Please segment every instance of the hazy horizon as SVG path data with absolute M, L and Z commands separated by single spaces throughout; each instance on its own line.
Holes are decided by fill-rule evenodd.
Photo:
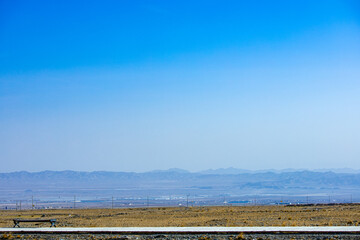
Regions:
M 0 159 L 2 164 L 0 172 L 57 170 L 112 171 L 130 171 L 141 172 L 175 167 L 192 171 L 232 167 L 242 169 L 318 169 L 345 168 L 360 169 L 360 5 L 358 1 L 262 1 L 258 2 L 220 1 L 193 2 L 187 1 L 89 1 L 85 3 L 69 1 L 15 1 L 5 0 L 0 2 Z
M 51 170 L 51 169 L 36 171 L 18 170 L 16 171 L 0 172 L 1 174 L 25 172 L 31 173 L 50 172 L 68 172 L 66 171 L 75 172 L 85 172 L 89 173 L 98 172 L 121 173 L 121 172 L 128 173 L 137 173 L 142 174 L 140 173 L 163 172 L 179 172 L 190 173 L 221 174 L 230 174 L 253 173 L 264 173 L 269 172 L 278 173 L 301 172 L 305 171 L 312 172 L 332 172 L 337 173 L 356 174 L 360 173 L 360 169 L 346 168 L 321 168 L 317 169 L 299 168 L 272 169 L 243 169 L 230 167 L 226 168 L 220 168 L 212 169 L 214 168 L 195 170 L 197 171 L 191 171 L 187 169 L 178 168 L 174 167 L 175 168 L 161 169 L 155 169 L 144 171 L 118 171 L 97 169 L 95 170 L 83 170 L 65 169 Z

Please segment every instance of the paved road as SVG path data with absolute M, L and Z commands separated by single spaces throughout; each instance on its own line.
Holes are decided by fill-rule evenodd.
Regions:
M 96 227 L 90 228 L 0 228 L 0 233 L 10 232 L 17 233 L 87 233 L 124 233 L 128 234 L 137 233 L 146 233 L 150 234 L 161 233 L 238 233 L 242 232 L 247 233 L 360 233 L 360 226 L 335 226 L 333 227 L 106 227 L 100 228 Z

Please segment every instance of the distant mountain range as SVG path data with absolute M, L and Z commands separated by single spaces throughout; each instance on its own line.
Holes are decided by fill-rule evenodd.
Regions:
M 0 173 L 0 189 L 5 196 L 24 194 L 54 194 L 72 194 L 72 192 L 97 195 L 113 192 L 125 195 L 142 195 L 146 194 L 159 195 L 175 194 L 214 195 L 228 194 L 232 195 L 255 194 L 306 194 L 345 193 L 360 194 L 360 173 L 340 173 L 328 170 L 314 171 L 298 171 L 290 169 L 281 171 L 273 170 L 251 171 L 232 168 L 202 171 L 194 173 L 181 169 L 173 168 L 168 170 L 161 170 L 141 173 L 129 172 L 115 172 L 97 171 L 93 172 L 65 171 L 22 172 Z
M 233 174 L 254 173 L 259 173 L 272 172 L 276 173 L 293 172 L 307 171 L 318 172 L 324 172 L 345 173 L 360 173 L 360 170 L 357 170 L 349 168 L 340 168 L 334 169 L 336 168 L 329 169 L 323 168 L 325 169 L 316 169 L 312 170 L 304 169 L 295 169 L 289 168 L 280 170 L 274 169 L 254 170 L 250 170 L 234 168 L 230 167 L 231 168 L 224 168 L 214 169 L 216 170 L 211 169 L 203 171 L 198 172 L 204 174 Z M 182 170 L 185 171 L 187 170 Z
M 322 172 L 345 173 L 349 173 L 353 174 L 360 173 L 360 169 L 344 168 L 330 168 L 314 169 L 310 170 L 305 168 L 299 169 L 290 168 L 284 169 L 272 169 L 252 170 L 229 167 L 230 168 L 225 168 L 211 169 L 194 172 L 191 172 L 187 170 L 179 168 L 170 168 L 166 170 L 156 170 L 145 172 L 122 172 L 100 171 L 95 171 L 91 172 L 67 170 L 63 171 L 50 171 L 50 170 L 38 172 L 32 172 L 22 171 L 6 173 L 0 173 L 0 174 L 15 175 L 20 174 L 18 175 L 31 174 L 40 174 L 71 173 L 69 172 L 76 173 L 85 173 L 89 174 L 94 173 L 106 173 L 110 174 L 119 173 L 138 174 L 169 173 L 173 172 L 177 173 L 181 173 L 186 174 L 184 173 L 203 174 L 233 174 L 256 173 L 275 173 L 298 172 L 302 172 L 306 171 L 324 173 Z
M 360 169 L 356 170 L 357 169 L 345 168 L 329 168 L 315 169 L 311 170 L 303 168 L 304 169 L 295 169 L 291 168 L 283 169 L 274 169 L 252 170 L 242 169 L 230 167 L 229 168 L 225 168 L 211 169 L 195 172 L 193 173 L 206 174 L 234 174 L 255 173 L 264 173 L 271 172 L 275 173 L 294 172 L 308 171 L 315 172 L 324 172 L 345 173 L 360 173 Z M 169 172 L 186 173 L 190 173 L 190 171 L 178 168 L 171 168 L 167 170 L 158 170 L 150 171 L 153 173 Z

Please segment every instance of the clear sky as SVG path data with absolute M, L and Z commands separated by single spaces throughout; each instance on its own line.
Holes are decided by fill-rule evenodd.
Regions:
M 360 1 L 305 1 L 119 1 L 38 1 L 0 0 L 0 172 L 54 170 L 74 170 L 143 171 L 176 167 L 193 171 L 211 168 L 233 167 L 246 169 L 321 168 L 360 168 Z

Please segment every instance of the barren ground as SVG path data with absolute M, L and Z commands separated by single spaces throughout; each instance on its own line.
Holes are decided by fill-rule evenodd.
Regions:
M 12 219 L 17 218 L 56 218 L 58 222 L 57 227 L 152 227 L 181 226 L 358 226 L 360 221 L 360 204 L 340 204 L 342 205 L 284 206 L 235 206 L 213 207 L 201 207 L 177 208 L 173 207 L 165 208 L 160 207 L 152 208 L 107 209 L 69 209 L 35 210 L 24 210 L 20 211 L 10 210 L 4 210 L 0 211 L 0 227 L 13 227 Z M 50 225 L 49 223 L 21 223 L 21 227 L 46 227 Z

